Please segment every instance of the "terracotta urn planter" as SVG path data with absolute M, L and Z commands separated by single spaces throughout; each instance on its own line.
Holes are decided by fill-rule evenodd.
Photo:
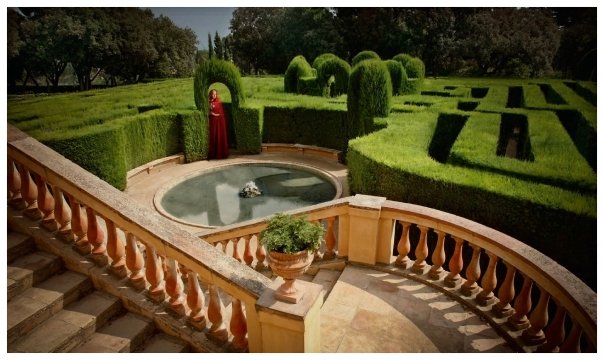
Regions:
M 271 251 L 268 254 L 268 263 L 273 272 L 284 279 L 284 283 L 277 289 L 274 296 L 279 300 L 292 303 L 298 303 L 302 298 L 304 294 L 304 290 L 301 285 L 295 283 L 296 278 L 304 274 L 311 264 L 314 257 L 314 253 L 306 250 L 290 254 Z

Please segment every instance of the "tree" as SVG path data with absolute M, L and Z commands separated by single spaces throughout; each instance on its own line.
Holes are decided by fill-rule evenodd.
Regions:
M 170 18 L 163 16 L 154 19 L 153 33 L 154 31 L 154 44 L 159 56 L 158 61 L 153 66 L 151 75 L 159 78 L 170 77 L 178 77 L 191 76 L 194 71 L 197 38 L 194 32 L 189 27 L 182 29 L 174 24 Z
M 560 46 L 554 62 L 555 68 L 561 71 L 564 75 L 575 78 L 595 81 L 597 73 L 597 28 L 596 24 L 597 12 L 597 8 L 555 8 L 551 10 L 556 21 L 561 30 Z
M 283 13 L 284 9 L 280 8 L 238 8 L 234 10 L 230 25 L 230 29 L 232 37 L 233 61 L 241 68 L 244 73 L 258 73 L 263 70 L 274 70 L 274 57 L 278 55 L 275 36 L 279 16 Z M 283 68 L 278 71 L 283 73 Z
M 214 56 L 214 50 L 212 42 L 212 38 L 210 33 L 208 33 L 208 53 L 209 59 L 212 59 Z
M 214 40 L 214 44 L 216 56 L 216 58 L 220 59 L 224 59 L 224 50 L 222 41 L 217 31 L 216 30 Z

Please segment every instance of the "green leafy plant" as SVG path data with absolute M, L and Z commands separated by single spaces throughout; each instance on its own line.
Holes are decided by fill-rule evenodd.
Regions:
M 270 219 L 266 229 L 261 232 L 261 242 L 270 253 L 271 251 L 291 254 L 305 250 L 313 252 L 319 249 L 324 232 L 324 228 L 319 224 L 315 224 L 308 221 L 304 216 L 298 217 L 282 213 L 277 213 Z

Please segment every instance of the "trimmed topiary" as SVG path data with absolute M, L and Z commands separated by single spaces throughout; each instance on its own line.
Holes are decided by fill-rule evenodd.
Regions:
M 406 69 L 407 62 L 414 57 L 410 55 L 405 53 L 401 53 L 393 57 L 392 59 L 400 62 L 403 67 L 404 68 Z
M 422 60 L 416 57 L 414 57 L 407 62 L 405 66 L 404 66 L 408 76 L 410 78 L 424 79 L 425 77 L 425 66 Z
M 368 60 L 372 59 L 379 60 L 381 59 L 379 55 L 375 52 L 370 50 L 365 50 L 360 52 L 355 56 L 353 57 L 352 61 L 352 65 L 353 67 L 359 63 L 364 60 Z
M 303 77 L 311 77 L 315 76 L 312 68 L 303 55 L 298 55 L 292 59 L 286 70 L 284 77 L 284 91 L 287 93 L 296 93 L 298 90 L 298 80 Z
M 380 60 L 367 60 L 361 62 L 354 67 L 351 73 L 348 88 L 347 107 L 349 122 L 349 139 L 370 133 L 374 130 L 373 121 L 373 117 L 385 117 L 389 115 L 391 107 L 392 89 L 390 75 L 387 66 Z
M 317 69 L 317 84 L 324 96 L 337 96 L 347 92 L 349 79 L 351 68 L 347 62 L 340 58 L 334 55 L 334 56 L 327 58 L 322 61 Z M 333 85 L 333 91 L 330 91 L 330 79 L 333 75 L 335 82 Z
M 385 60 L 384 62 L 388 69 L 391 78 L 392 90 L 392 95 L 398 95 L 402 88 L 403 77 L 403 73 L 405 73 L 405 81 L 407 76 L 404 69 L 402 65 L 399 61 L 393 60 Z
M 335 54 L 331 53 L 325 53 L 316 57 L 314 61 L 313 62 L 312 66 L 314 69 L 318 69 L 321 63 L 326 60 L 333 57 L 337 57 Z

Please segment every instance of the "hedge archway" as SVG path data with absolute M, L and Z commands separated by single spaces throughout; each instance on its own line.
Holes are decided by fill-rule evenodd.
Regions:
M 218 59 L 211 59 L 200 64 L 196 70 L 194 80 L 194 98 L 196 107 L 199 111 L 200 120 L 194 121 L 183 121 L 182 131 L 183 131 L 182 137 L 184 144 L 186 162 L 202 160 L 207 158 L 208 150 L 208 121 L 209 109 L 208 94 L 210 85 L 217 82 L 222 83 L 227 86 L 231 94 L 232 116 L 235 126 L 236 140 L 239 148 L 239 143 L 237 133 L 239 111 L 245 102 L 240 73 L 237 67 L 230 62 Z
M 317 71 L 317 86 L 322 89 L 323 95 L 328 96 L 337 96 L 347 92 L 349 79 L 351 68 L 347 62 L 334 55 L 327 58 L 320 62 Z M 334 90 L 333 94 L 330 93 L 329 85 L 328 83 L 331 76 L 335 78 Z
M 351 64 L 354 68 L 357 64 L 364 60 L 373 60 L 371 59 L 379 60 L 381 59 L 379 55 L 374 51 L 369 50 L 365 50 L 358 53 L 358 54 L 353 57 Z
M 303 78 L 313 77 L 315 74 L 312 68 L 303 55 L 298 55 L 292 59 L 284 75 L 284 91 L 287 93 L 298 93 L 298 79 Z

